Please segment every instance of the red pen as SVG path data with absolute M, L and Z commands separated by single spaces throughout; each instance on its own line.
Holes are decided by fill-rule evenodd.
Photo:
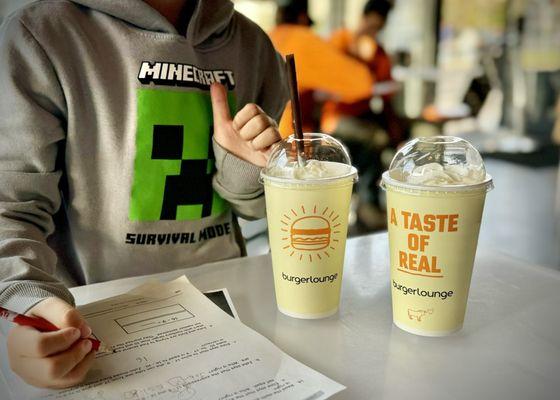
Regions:
M 4 319 L 17 324 L 21 326 L 27 326 L 32 327 L 42 332 L 50 332 L 57 331 L 60 329 L 48 321 L 42 318 L 38 317 L 31 317 L 16 313 L 1 307 L 0 308 L 0 319 Z M 91 341 L 93 350 L 98 351 L 101 346 L 101 342 L 94 338 L 86 338 Z

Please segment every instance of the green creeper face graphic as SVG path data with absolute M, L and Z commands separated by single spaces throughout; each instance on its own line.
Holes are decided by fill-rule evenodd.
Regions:
M 212 111 L 209 93 L 148 89 L 138 89 L 136 152 L 129 216 L 130 221 L 185 220 L 195 220 L 223 213 L 227 208 L 227 203 L 212 188 L 212 177 L 215 170 L 214 157 L 212 150 Z M 230 109 L 235 109 L 233 95 L 229 94 Z

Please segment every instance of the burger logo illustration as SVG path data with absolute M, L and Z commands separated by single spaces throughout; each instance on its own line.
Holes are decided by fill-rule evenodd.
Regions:
M 328 247 L 330 243 L 331 231 L 330 224 L 325 218 L 318 216 L 307 216 L 296 220 L 292 225 L 290 231 L 291 245 L 294 249 L 307 251 L 316 250 L 320 250 Z
M 328 207 L 321 208 L 316 205 L 307 208 L 303 205 L 299 208 L 291 208 L 288 212 L 284 213 L 280 221 L 283 226 L 281 229 L 286 235 L 281 239 L 287 243 L 283 247 L 283 251 L 288 251 L 291 257 L 297 257 L 300 261 L 306 259 L 313 262 L 313 259 L 320 260 L 324 257 L 330 257 L 329 250 L 335 250 L 336 246 L 339 241 L 337 237 L 340 231 L 339 215 Z

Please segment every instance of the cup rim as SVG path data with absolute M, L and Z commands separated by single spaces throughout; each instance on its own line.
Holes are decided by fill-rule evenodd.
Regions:
M 277 177 L 266 174 L 263 169 L 260 173 L 260 179 L 261 183 L 268 181 L 276 183 L 289 184 L 322 184 L 352 178 L 352 182 L 354 183 L 358 181 L 358 173 L 357 168 L 353 166 L 348 164 L 343 164 L 348 166 L 350 170 L 346 174 L 332 177 L 317 178 L 311 179 L 300 179 L 281 177 Z
M 382 180 L 380 185 L 382 189 L 387 190 L 387 184 L 402 189 L 406 189 L 419 191 L 436 192 L 458 192 L 475 191 L 484 189 L 485 193 L 491 191 L 494 187 L 492 176 L 487 173 L 486 174 L 484 181 L 474 184 L 465 184 L 444 186 L 428 185 L 421 185 L 404 182 L 395 179 L 391 177 L 388 170 L 382 174 Z

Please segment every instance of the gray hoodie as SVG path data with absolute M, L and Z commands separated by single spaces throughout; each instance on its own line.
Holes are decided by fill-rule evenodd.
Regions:
M 249 218 L 264 217 L 264 203 L 258 168 L 228 153 L 212 140 L 212 114 L 208 85 L 217 80 L 228 88 L 232 112 L 253 101 L 278 120 L 285 105 L 286 94 L 282 62 L 263 30 L 233 10 L 230 0 L 198 0 L 184 37 L 162 16 L 141 0 L 44 0 L 32 4 L 10 16 L 0 30 L 0 306 L 23 312 L 45 297 L 58 296 L 72 303 L 72 297 L 65 287 L 186 267 L 242 255 L 244 251 L 234 214 Z

